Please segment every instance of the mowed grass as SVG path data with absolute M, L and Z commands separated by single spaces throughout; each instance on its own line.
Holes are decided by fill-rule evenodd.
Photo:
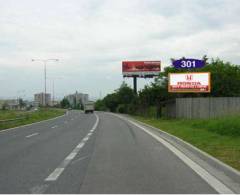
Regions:
M 11 119 L 22 118 L 22 119 L 14 121 L 4 122 L 0 122 L 0 130 L 6 129 L 19 126 L 28 124 L 45 120 L 59 116 L 63 115 L 65 112 L 65 110 L 63 109 L 46 108 L 42 108 L 38 110 L 33 112 L 19 111 L 0 110 L 0 120 L 6 120 Z
M 133 117 L 136 119 L 158 128 L 169 133 L 178 137 L 188 142 L 213 156 L 231 166 L 239 170 L 240 170 L 240 114 L 235 116 L 231 116 L 214 119 L 204 120 L 191 120 L 169 119 L 160 119 L 139 117 L 139 116 Z

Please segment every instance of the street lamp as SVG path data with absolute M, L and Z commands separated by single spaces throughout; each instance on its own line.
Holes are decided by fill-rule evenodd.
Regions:
M 46 96 L 46 65 L 48 61 L 59 61 L 59 59 L 32 59 L 32 61 L 40 61 L 44 63 L 44 86 L 45 86 L 44 91 L 45 95 L 44 93 L 43 103 L 45 107 L 46 105 L 46 98 L 45 100 Z
M 53 84 L 52 82 L 53 85 L 51 86 L 53 87 L 52 90 L 53 90 L 52 93 L 53 94 L 52 99 L 52 104 L 54 107 L 55 95 L 55 83 L 56 79 L 62 79 L 62 77 L 47 77 L 48 79 L 52 79 Z

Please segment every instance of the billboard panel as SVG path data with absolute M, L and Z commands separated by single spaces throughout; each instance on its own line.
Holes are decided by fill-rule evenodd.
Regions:
M 160 64 L 161 66 L 161 62 L 159 61 L 123 61 L 122 64 L 122 72 L 124 77 L 130 77 L 134 76 L 141 77 L 151 77 L 159 75 L 161 69 Z
M 209 93 L 211 89 L 210 77 L 210 73 L 208 72 L 196 72 L 192 73 L 191 72 L 187 73 L 169 73 L 168 80 L 168 92 L 183 93 Z

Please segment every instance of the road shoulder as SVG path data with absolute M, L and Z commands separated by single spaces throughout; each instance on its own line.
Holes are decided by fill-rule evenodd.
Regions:
M 206 170 L 212 175 L 231 189 L 236 193 L 240 193 L 240 172 L 220 161 L 188 143 L 175 136 L 172 135 L 165 132 L 160 129 L 154 127 L 139 121 L 127 115 L 116 115 L 123 118 L 134 122 L 142 126 L 155 135 L 160 137 L 172 145 L 196 163 L 202 167 Z

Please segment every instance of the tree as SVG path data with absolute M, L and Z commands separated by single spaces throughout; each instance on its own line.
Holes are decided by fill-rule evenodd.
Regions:
M 117 107 L 119 103 L 117 93 L 111 93 L 113 94 L 109 94 L 104 98 L 104 102 L 107 108 L 112 112 L 116 112 Z
M 100 111 L 106 111 L 107 109 L 105 104 L 104 101 L 99 99 L 99 101 L 98 99 L 95 103 L 95 110 Z
M 19 104 L 20 108 L 24 108 L 22 107 L 26 106 L 26 104 L 21 97 L 20 99 L 19 97 Z
M 136 103 L 136 99 L 137 97 L 132 89 L 124 82 L 123 82 L 119 88 L 112 93 L 107 95 L 102 99 L 104 100 L 98 100 L 95 104 L 96 109 L 101 110 L 108 110 L 112 112 L 119 112 L 126 113 L 130 111 L 128 110 L 133 110 L 133 108 Z
M 119 103 L 122 104 L 131 104 L 134 100 L 136 98 L 136 94 L 134 93 L 133 89 L 132 89 L 124 82 L 123 82 L 120 87 L 116 92 L 118 96 Z
M 70 104 L 67 98 L 63 98 L 63 99 L 60 103 L 61 108 L 70 108 Z

